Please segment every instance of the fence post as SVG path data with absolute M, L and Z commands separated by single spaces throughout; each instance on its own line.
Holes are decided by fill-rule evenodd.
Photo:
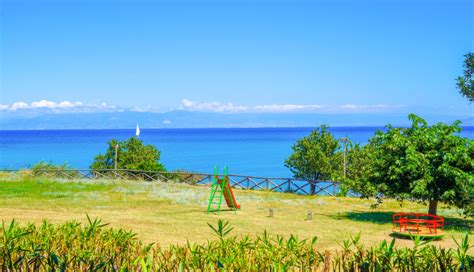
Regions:
M 271 208 L 269 209 L 269 213 L 268 217 L 273 218 L 274 216 L 274 212 L 273 208 Z

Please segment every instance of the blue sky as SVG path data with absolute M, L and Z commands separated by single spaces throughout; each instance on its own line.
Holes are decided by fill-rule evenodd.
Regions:
M 414 112 L 422 115 L 436 113 L 473 116 L 473 107 L 456 91 L 454 79 L 462 73 L 463 54 L 474 50 L 474 1 L 388 1 L 114 1 L 110 0 L 86 1 L 19 1 L 3 0 L 1 4 L 1 110 L 35 109 L 39 108 L 99 111 L 126 109 L 141 111 L 166 111 L 183 108 L 190 111 L 255 112 Z

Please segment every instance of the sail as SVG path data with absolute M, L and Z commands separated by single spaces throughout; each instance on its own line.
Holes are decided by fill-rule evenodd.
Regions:
M 140 130 L 138 125 L 137 123 L 136 130 L 136 136 L 138 137 L 140 134 Z

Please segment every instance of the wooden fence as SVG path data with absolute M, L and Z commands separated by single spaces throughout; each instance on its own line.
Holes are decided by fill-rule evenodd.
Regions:
M 36 175 L 53 178 L 74 179 L 121 179 L 171 182 L 181 182 L 196 185 L 210 185 L 213 178 L 212 174 L 195 173 L 185 172 L 167 172 L 149 171 L 121 169 L 117 170 L 111 169 L 94 170 L 86 169 L 36 169 L 23 171 L 32 171 Z M 229 181 L 232 187 L 248 190 L 265 190 L 277 192 L 285 192 L 306 195 L 326 195 L 335 196 L 340 193 L 340 186 L 339 182 L 326 180 L 309 180 L 289 178 L 278 178 L 268 177 L 248 176 L 229 174 Z M 2 172 L 16 172 L 20 170 L 0 170 Z M 348 192 L 347 196 L 356 196 L 352 192 Z

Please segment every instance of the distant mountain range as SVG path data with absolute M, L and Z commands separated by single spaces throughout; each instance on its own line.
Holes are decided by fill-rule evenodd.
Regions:
M 405 126 L 410 124 L 406 114 L 377 114 L 373 113 L 347 114 L 296 113 L 217 113 L 182 111 L 172 111 L 163 113 L 143 112 L 124 111 L 120 112 L 67 113 L 53 113 L 36 116 L 18 115 L 4 112 L 0 114 L 0 130 L 46 129 L 115 129 L 134 128 L 137 123 L 143 128 L 200 128 L 231 127 L 312 127 L 327 124 L 331 126 L 383 126 L 387 124 L 398 126 Z M 423 116 L 429 123 L 442 122 L 451 123 L 456 120 L 461 120 L 464 126 L 474 126 L 474 117 L 458 116 L 430 115 Z

